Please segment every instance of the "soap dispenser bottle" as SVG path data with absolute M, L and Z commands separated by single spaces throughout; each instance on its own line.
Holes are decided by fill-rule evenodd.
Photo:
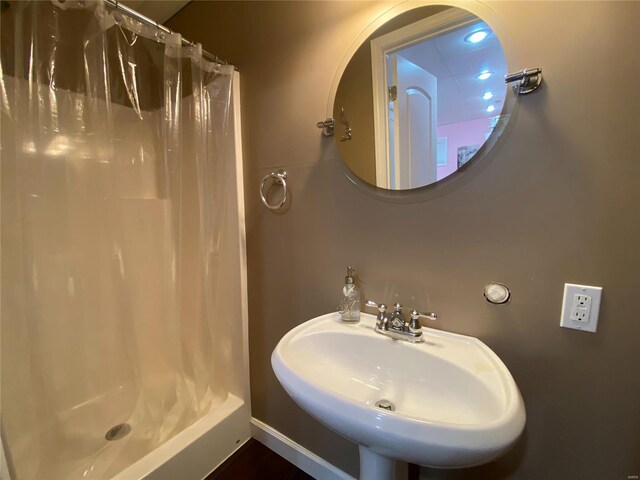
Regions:
M 340 304 L 339 311 L 342 321 L 348 323 L 356 323 L 360 321 L 360 292 L 355 283 L 354 276 L 354 271 L 352 267 L 347 267 L 347 274 L 345 278 L 345 284 L 343 288 L 343 298 Z

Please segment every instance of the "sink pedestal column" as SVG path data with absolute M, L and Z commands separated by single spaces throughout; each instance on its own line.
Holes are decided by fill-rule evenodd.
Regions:
M 360 480 L 394 480 L 397 478 L 406 478 L 407 465 L 394 459 L 376 453 L 361 445 L 359 446 L 360 464 L 360 472 L 359 476 Z

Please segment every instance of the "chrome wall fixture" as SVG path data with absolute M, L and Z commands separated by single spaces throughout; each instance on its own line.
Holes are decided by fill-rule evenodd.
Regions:
M 505 75 L 505 83 L 514 83 L 513 90 L 518 94 L 527 94 L 532 92 L 538 88 L 542 82 L 542 69 L 538 67 L 539 68 L 523 69 L 522 71 Z
M 260 188 L 260 196 L 263 204 L 268 208 L 272 210 L 276 210 L 282 207 L 286 201 L 287 197 L 287 185 L 286 181 L 287 177 L 287 172 L 283 170 L 279 170 L 276 172 L 272 172 L 264 176 L 261 183 Z M 268 179 L 272 179 L 276 185 L 281 185 L 283 189 L 283 194 L 281 200 L 277 204 L 271 205 L 267 200 L 264 192 L 264 188 L 266 183 Z
M 316 127 L 322 129 L 323 131 L 323 135 L 326 136 L 334 136 L 335 120 L 332 118 L 327 118 L 327 119 L 323 121 L 317 122 Z
M 494 304 L 504 304 L 510 301 L 511 297 L 511 293 L 509 288 L 505 284 L 496 282 L 492 282 L 485 286 L 483 294 L 487 302 Z
M 323 136 L 333 136 L 335 133 L 335 128 L 336 122 L 334 118 L 327 118 L 326 120 L 317 122 L 316 126 L 323 130 Z M 340 138 L 340 142 L 349 141 L 352 139 L 352 130 L 349 122 L 345 114 L 344 109 L 342 106 L 340 116 L 340 121 L 345 127 L 344 135 Z

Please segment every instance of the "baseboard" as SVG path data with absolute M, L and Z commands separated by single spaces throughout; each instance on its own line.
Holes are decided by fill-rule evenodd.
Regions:
M 296 466 L 317 480 L 356 480 L 356 479 L 326 461 L 266 424 L 255 418 L 251 418 L 251 430 L 252 436 L 270 449 Z

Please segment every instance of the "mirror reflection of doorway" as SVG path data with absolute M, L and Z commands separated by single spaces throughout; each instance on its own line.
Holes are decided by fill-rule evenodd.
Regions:
M 451 9 L 387 33 L 371 40 L 372 75 L 374 96 L 375 166 L 376 186 L 396 190 L 414 189 L 436 182 L 450 175 L 468 162 L 485 142 L 495 126 L 507 92 L 502 78 L 506 72 L 506 61 L 498 38 L 486 23 L 467 12 Z
M 395 100 L 389 102 L 389 133 L 393 147 L 389 152 L 389 165 L 391 184 L 396 189 L 411 189 L 435 182 L 437 171 L 437 77 L 406 59 L 398 53 L 387 55 L 388 70 L 391 74 Z

